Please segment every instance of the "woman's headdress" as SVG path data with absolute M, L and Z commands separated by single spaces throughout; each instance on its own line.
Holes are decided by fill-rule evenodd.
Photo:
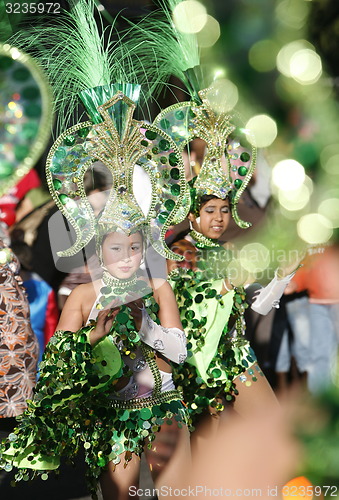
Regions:
M 135 103 L 121 91 L 117 91 L 111 98 L 96 108 L 103 120 L 99 123 L 89 121 L 78 124 L 63 132 L 52 147 L 47 160 L 46 174 L 51 193 L 62 213 L 69 219 L 77 234 L 77 240 L 71 248 L 58 254 L 62 256 L 75 254 L 89 242 L 93 236 L 116 230 L 122 231 L 128 235 L 142 227 L 147 227 L 150 241 L 156 250 L 165 257 L 173 254 L 164 243 L 166 231 L 182 205 L 185 188 L 184 168 L 180 153 L 172 139 L 160 129 L 151 124 L 133 119 Z M 87 169 L 98 159 L 111 171 L 113 181 L 109 196 L 99 218 L 95 218 L 93 210 L 87 198 L 83 185 L 83 178 Z M 135 197 L 133 186 L 133 174 L 135 168 L 141 168 L 148 174 L 152 188 L 152 193 L 148 213 L 144 214 Z M 117 121 L 123 124 L 121 128 L 117 125 Z M 139 190 L 143 191 L 143 186 L 138 186 Z M 134 93 L 136 89 L 131 87 Z
M 135 58 L 146 51 L 150 60 L 155 58 L 159 66 L 161 78 L 164 84 L 173 74 L 184 83 L 191 97 L 191 101 L 177 103 L 161 111 L 153 123 L 171 136 L 181 151 L 195 138 L 201 138 L 206 142 L 207 150 L 201 169 L 195 180 L 193 193 L 197 200 L 204 194 L 212 194 L 223 199 L 227 196 L 230 198 L 233 218 L 240 227 L 248 227 L 250 224 L 241 220 L 237 212 L 237 203 L 248 184 L 254 172 L 256 159 L 256 149 L 247 140 L 248 131 L 246 131 L 235 114 L 230 114 L 224 106 L 227 96 L 222 93 L 217 85 L 212 85 L 208 88 L 204 88 L 200 63 L 199 49 L 196 35 L 192 33 L 183 33 L 177 29 L 172 19 L 172 13 L 182 0 L 158 0 L 161 8 L 152 18 L 151 14 L 134 26 L 135 32 L 133 38 Z

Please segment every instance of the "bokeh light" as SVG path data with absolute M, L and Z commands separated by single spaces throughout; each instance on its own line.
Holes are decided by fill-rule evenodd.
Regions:
M 229 80 L 224 78 L 221 78 L 216 80 L 210 85 L 208 94 L 208 98 L 210 105 L 215 112 L 228 112 L 234 108 L 238 102 L 239 94 L 238 90 L 235 84 Z
M 305 215 L 300 218 L 297 224 L 297 230 L 298 234 L 302 240 L 309 244 L 320 244 L 327 243 L 330 239 L 333 233 L 332 225 L 329 219 L 321 214 L 315 213 L 310 213 Z
M 290 72 L 292 77 L 298 82 L 302 84 L 312 84 L 316 82 L 320 77 L 322 73 L 322 66 L 321 59 L 317 53 L 310 49 L 301 49 L 296 52 L 292 57 L 290 63 Z
M 285 76 L 290 77 L 292 76 L 291 71 L 291 62 L 296 53 L 303 50 L 307 49 L 314 50 L 313 45 L 307 41 L 302 39 L 303 40 L 296 40 L 284 45 L 280 50 L 277 56 L 276 65 L 277 63 L 277 69 Z
M 261 72 L 266 72 L 271 71 L 275 69 L 276 63 L 276 58 L 278 53 L 279 47 L 273 40 L 267 39 L 265 40 L 261 40 L 252 45 L 249 51 L 249 63 L 256 71 Z
M 195 0 L 184 0 L 184 1 L 176 5 L 173 11 L 173 21 L 178 30 L 184 33 L 197 33 L 202 30 L 207 22 L 207 15 L 206 8 L 199 2 Z
M 206 20 L 202 29 L 197 32 L 197 39 L 199 47 L 204 48 L 212 47 L 216 43 L 219 38 L 221 33 L 220 28 L 219 22 L 213 17 L 207 14 Z
M 288 0 L 282 0 L 277 6 L 276 10 L 276 14 L 279 19 L 279 22 L 283 24 L 288 27 L 296 29 L 301 29 L 305 24 L 307 19 L 308 13 L 308 9 L 305 3 Z
M 312 500 L 314 497 L 312 493 L 319 490 L 315 490 L 314 486 L 306 477 L 302 476 L 297 477 L 292 479 L 283 486 L 282 491 L 282 500 L 304 500 L 306 497 L 308 500 Z M 320 498 L 318 494 L 317 497 Z
M 291 159 L 287 159 L 278 162 L 274 167 L 272 173 L 272 183 L 278 188 L 284 191 L 294 191 L 300 188 L 303 183 L 305 179 L 305 172 L 304 168 L 300 163 L 295 160 Z
M 279 190 L 278 197 L 279 202 L 281 206 L 283 206 L 285 210 L 292 211 L 296 211 L 301 210 L 306 207 L 310 200 L 311 193 L 308 187 L 303 183 L 300 187 L 294 190 Z
M 243 246 L 240 252 L 239 257 L 242 267 L 248 271 L 252 274 L 262 272 L 267 269 L 270 263 L 270 253 L 268 248 L 262 244 L 258 243 L 250 243 Z
M 249 142 L 255 146 L 260 147 L 268 147 L 273 143 L 277 136 L 277 125 L 275 121 L 269 116 L 265 114 L 262 114 L 251 117 L 246 124 L 246 128 L 252 133 L 248 135 Z
M 339 173 L 338 164 L 339 166 L 339 143 L 330 144 L 323 148 L 320 154 L 320 161 L 321 165 L 325 172 L 329 174 L 338 175 Z
M 339 226 L 339 198 L 327 198 L 321 202 L 318 208 L 318 213 L 326 217 L 331 221 L 333 228 L 338 228 Z

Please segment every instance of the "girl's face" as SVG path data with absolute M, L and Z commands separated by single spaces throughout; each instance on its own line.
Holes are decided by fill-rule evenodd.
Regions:
M 194 229 L 211 239 L 219 239 L 227 228 L 229 224 L 231 216 L 229 203 L 228 199 L 223 200 L 219 198 L 213 198 L 202 205 L 199 214 L 199 218 L 197 218 L 191 213 L 189 214 L 189 218 L 192 222 Z
M 113 276 L 119 279 L 127 279 L 133 275 L 139 268 L 141 263 L 142 257 L 143 243 L 142 236 L 140 232 L 135 233 L 129 236 L 118 232 L 111 232 L 105 239 L 102 246 L 102 256 L 103 262 L 109 273 Z

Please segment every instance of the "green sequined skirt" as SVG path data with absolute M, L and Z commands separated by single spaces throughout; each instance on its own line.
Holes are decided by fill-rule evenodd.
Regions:
M 86 477 L 89 490 L 93 498 L 97 498 L 96 493 L 99 476 L 110 461 L 117 465 L 120 461 L 128 463 L 133 454 L 140 455 L 146 443 L 151 444 L 163 423 L 172 424 L 176 422 L 179 427 L 188 424 L 188 413 L 182 402 L 182 394 L 176 390 L 164 392 L 148 398 L 141 398 L 125 401 L 119 401 L 111 399 L 105 394 L 98 394 L 84 405 L 80 402 L 72 411 L 78 413 L 79 419 L 76 426 L 49 426 L 48 419 L 40 423 L 36 420 L 31 422 L 32 432 L 28 434 L 24 419 L 19 427 L 0 446 L 0 469 L 10 472 L 15 466 L 18 470 L 15 476 L 16 481 L 32 479 L 37 476 L 47 480 L 50 470 L 57 470 L 60 464 L 60 456 L 65 455 L 71 462 L 75 457 L 80 449 L 84 449 L 85 459 L 87 466 Z
M 208 378 L 203 379 L 198 370 L 194 365 L 190 363 L 190 357 L 183 365 L 173 365 L 173 378 L 175 385 L 183 394 L 192 423 L 196 424 L 199 417 L 209 406 L 213 407 L 218 411 L 223 411 L 225 403 L 232 403 L 238 394 L 234 381 L 238 377 L 242 382 L 242 377 L 248 378 L 243 374 L 247 370 L 254 382 L 256 379 L 257 371 L 261 373 L 259 367 L 253 367 L 257 360 L 255 354 L 248 341 L 243 339 L 239 342 L 224 338 L 224 342 L 220 343 L 218 351 L 212 360 L 207 371 Z

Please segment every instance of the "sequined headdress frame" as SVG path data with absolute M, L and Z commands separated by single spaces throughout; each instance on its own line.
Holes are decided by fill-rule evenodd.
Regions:
M 73 246 L 67 250 L 57 253 L 61 256 L 69 256 L 78 252 L 95 236 L 101 235 L 106 229 L 123 231 L 127 236 L 140 228 L 147 227 L 150 243 L 164 257 L 179 258 L 165 245 L 165 234 L 185 202 L 184 197 L 186 187 L 183 162 L 179 151 L 172 139 L 165 133 L 154 125 L 132 119 L 136 104 L 119 90 L 113 97 L 95 108 L 101 119 L 100 124 L 89 121 L 80 123 L 67 130 L 60 136 L 52 147 L 47 159 L 46 172 L 48 185 L 56 204 L 75 229 L 77 239 Z M 84 190 L 83 178 L 86 171 L 98 159 L 112 172 L 113 183 L 107 202 L 99 218 L 95 218 L 94 213 Z M 152 186 L 152 197 L 148 213 L 144 215 L 133 194 L 132 178 L 135 165 L 141 166 L 149 176 Z
M 237 204 L 243 192 L 246 188 L 254 172 L 256 164 L 256 148 L 246 140 L 246 131 L 235 124 L 235 117 L 224 111 L 218 111 L 210 104 L 210 96 L 214 93 L 214 88 L 201 90 L 198 94 L 201 99 L 201 104 L 192 101 L 175 104 L 163 110 L 155 119 L 154 123 L 168 133 L 173 139 L 181 150 L 193 139 L 197 137 L 203 139 L 206 144 L 206 153 L 200 171 L 194 180 L 193 187 L 190 191 L 191 195 L 191 206 L 196 206 L 203 195 L 213 195 L 222 199 L 229 198 L 231 205 L 232 216 L 237 224 L 243 228 L 249 227 L 250 223 L 241 220 L 237 211 Z M 241 143 L 246 141 L 246 149 Z
M 52 107 L 52 92 L 45 73 L 32 57 L 16 47 L 6 43 L 0 45 L 0 196 L 5 194 L 32 169 L 46 147 L 50 136 L 53 116 Z
M 184 216 L 186 186 L 183 163 L 180 152 L 169 135 L 154 125 L 132 118 L 135 108 L 140 99 L 146 101 L 152 93 L 153 85 L 149 83 L 141 92 L 137 73 L 114 25 L 105 28 L 95 0 L 69 0 L 70 12 L 63 11 L 51 22 L 32 27 L 16 35 L 17 43 L 28 48 L 46 71 L 53 87 L 55 108 L 58 113 L 57 130 L 63 130 L 53 145 L 47 158 L 46 175 L 51 194 L 61 212 L 70 222 L 76 232 L 76 242 L 66 250 L 58 252 L 58 256 L 71 256 L 83 248 L 95 236 L 101 237 L 105 231 L 120 230 L 129 235 L 138 228 L 147 227 L 150 242 L 159 253 L 165 257 L 178 258 L 165 244 L 165 234 L 170 224 Z M 101 161 L 112 174 L 113 184 L 105 207 L 97 220 L 87 197 L 84 188 L 84 174 L 97 159 Z M 133 174 L 137 164 L 146 172 L 152 185 L 150 207 L 147 213 L 143 213 L 136 200 L 133 191 Z M 80 121 L 78 103 L 80 98 L 89 117 L 88 121 Z M 70 123 L 77 123 L 68 129 Z

